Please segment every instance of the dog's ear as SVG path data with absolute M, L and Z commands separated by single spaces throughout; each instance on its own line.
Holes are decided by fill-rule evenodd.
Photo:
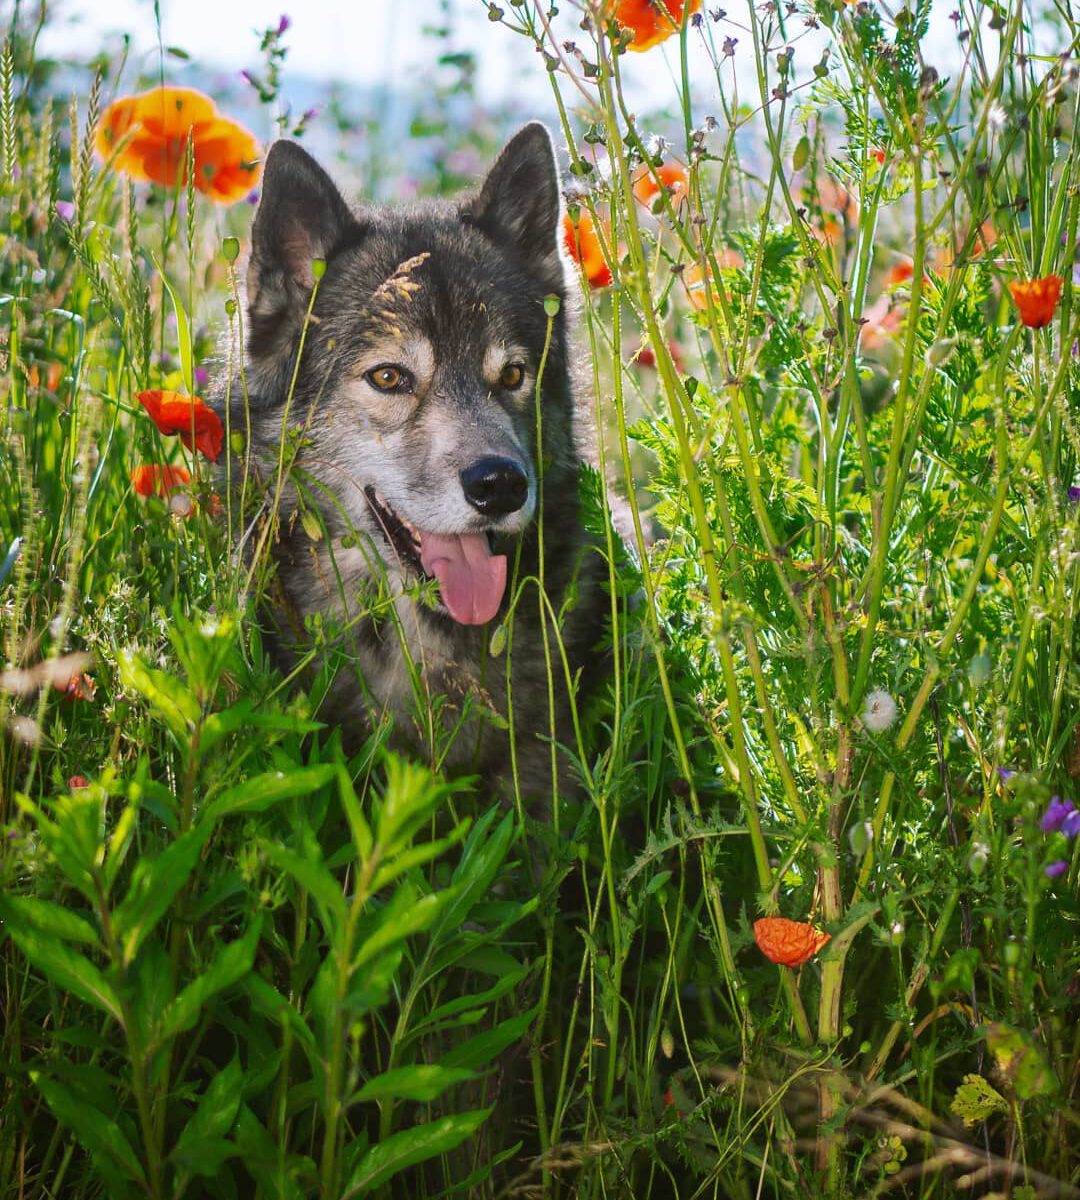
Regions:
M 467 205 L 464 216 L 495 243 L 511 251 L 529 271 L 547 286 L 561 293 L 565 288 L 565 273 L 558 246 L 560 214 L 559 176 L 551 137 L 543 123 L 532 122 L 520 130 L 505 146 L 482 184 L 479 195 Z
M 302 319 L 314 281 L 312 265 L 317 258 L 326 262 L 357 228 L 355 220 L 332 180 L 306 151 L 295 143 L 281 139 L 272 145 L 265 160 L 259 204 L 252 229 L 252 245 L 247 277 L 248 317 L 252 348 L 271 349 L 278 339 L 291 335 L 294 320 Z

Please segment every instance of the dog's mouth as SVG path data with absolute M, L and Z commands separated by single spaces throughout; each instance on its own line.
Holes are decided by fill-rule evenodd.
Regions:
M 440 534 L 420 529 L 397 513 L 371 484 L 364 489 L 366 498 L 385 540 L 402 564 L 421 577 L 438 581 L 442 604 L 453 619 L 464 625 L 480 625 L 488 622 L 496 615 L 506 588 L 507 556 L 493 554 L 488 533 Z

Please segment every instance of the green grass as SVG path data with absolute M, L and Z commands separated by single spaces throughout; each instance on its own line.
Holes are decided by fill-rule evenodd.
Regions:
M 890 15 L 872 4 L 760 9 L 740 28 L 708 14 L 647 54 L 673 65 L 669 111 L 647 121 L 628 85 L 617 30 L 523 2 L 488 9 L 523 70 L 550 68 L 551 118 L 570 147 L 573 212 L 592 215 L 615 284 L 581 291 L 601 472 L 629 506 L 626 551 L 608 531 L 603 489 L 591 475 L 582 484 L 611 570 L 613 678 L 564 754 L 582 782 L 548 829 L 526 819 L 519 797 L 490 798 L 387 751 L 384 728 L 350 757 L 317 715 L 329 668 L 307 686 L 272 669 L 258 630 L 266 555 L 240 571 L 230 555 L 239 510 L 214 504 L 206 463 L 156 432 L 135 398 L 146 387 L 180 387 L 214 354 L 238 355 L 236 251 L 251 209 L 217 210 L 191 189 L 135 187 L 92 154 L 96 114 L 113 96 L 158 82 L 109 73 L 79 104 L 59 95 L 24 23 L 9 29 L 0 78 L 0 302 L 5 400 L 0 425 L 0 828 L 0 1005 L 0 1195 L 5 1197 L 868 1196 L 1080 1196 L 1077 838 L 1039 826 L 1052 795 L 1078 800 L 1080 485 L 1080 382 L 1073 277 L 1080 209 L 1075 66 L 1032 45 L 1035 28 L 1075 51 L 1077 23 L 1068 5 L 962 8 L 955 71 L 938 79 L 921 58 L 927 5 Z M 751 922 L 765 914 L 816 923 L 832 940 L 800 969 L 772 965 L 755 945 Z M 132 492 L 131 468 L 170 461 L 191 469 L 189 517 Z M 1006 284 L 1056 273 L 1065 285 L 1048 326 L 1024 327 Z M 661 189 L 646 208 L 632 188 L 669 159 L 686 169 L 685 201 Z M 830 54 L 816 72 L 797 38 L 808 15 L 828 34 Z M 757 94 L 736 94 L 726 37 L 756 66 Z M 76 651 L 93 657 L 77 696 L 62 692 Z M 552 607 L 552 689 L 563 686 Z

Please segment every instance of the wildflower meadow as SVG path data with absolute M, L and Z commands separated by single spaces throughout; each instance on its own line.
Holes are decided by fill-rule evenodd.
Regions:
M 336 83 L 314 107 L 294 99 L 290 44 L 303 13 L 258 12 L 228 80 L 162 39 L 145 53 L 113 38 L 61 59 L 42 50 L 55 15 L 46 1 L 5 7 L 0 89 L 0 1200 L 347 1200 L 964 1197 L 1063 1200 L 1080 1196 L 1080 323 L 1074 299 L 1080 238 L 1080 20 L 1070 0 L 769 0 L 722 9 L 709 0 L 429 0 L 429 69 L 367 107 Z M 268 145 L 297 139 L 369 204 L 451 196 L 477 183 L 507 138 L 529 118 L 545 122 L 558 150 L 579 406 L 589 454 L 579 482 L 594 555 L 603 562 L 607 630 L 592 690 L 563 675 L 559 608 L 546 600 L 547 684 L 577 694 L 570 740 L 552 745 L 561 790 L 545 810 L 445 770 L 446 746 L 404 753 L 380 721 L 358 747 L 326 714 L 337 663 L 328 622 L 307 620 L 308 656 L 285 666 L 265 632 L 279 514 L 248 525 L 246 479 L 225 478 L 251 427 L 223 423 L 212 400 L 223 379 L 244 378 L 246 256 Z M 305 430 L 283 422 L 277 494 L 301 468 Z M 482 85 L 495 55 L 522 84 L 519 98 L 493 102 Z M 314 548 L 326 530 L 301 510 L 291 518 Z M 497 662 L 514 630 L 498 627 L 489 648 Z

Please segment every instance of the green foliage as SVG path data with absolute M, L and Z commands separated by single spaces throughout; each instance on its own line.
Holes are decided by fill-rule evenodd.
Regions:
M 1053 796 L 1075 800 L 1080 758 L 1077 600 L 1080 559 L 1080 387 L 1073 272 L 1079 218 L 1076 80 L 1069 61 L 1027 46 L 1050 15 L 1035 3 L 959 14 L 964 54 L 931 70 L 930 4 L 758 6 L 743 26 L 711 11 L 638 60 L 615 27 L 525 0 L 487 9 L 523 63 L 551 75 L 578 208 L 604 232 L 616 287 L 583 293 L 603 471 L 583 470 L 582 503 L 610 577 L 611 686 L 576 715 L 577 742 L 556 752 L 573 784 L 542 819 L 387 749 L 384 728 L 349 754 L 319 713 L 335 663 L 283 678 L 265 656 L 258 626 L 266 563 L 238 566 L 230 532 L 240 522 L 204 461 L 154 432 L 136 397 L 146 387 L 191 389 L 218 344 L 239 353 L 237 265 L 250 211 L 216 212 L 192 190 L 136 186 L 94 157 L 94 125 L 123 64 L 94 60 L 71 107 L 20 8 L 0 59 L 0 285 L 4 402 L 0 416 L 0 952 L 4 1017 L 0 1058 L 0 1197 L 482 1197 L 959 1195 L 965 1175 L 1016 1197 L 1064 1193 L 1075 1179 L 1077 845 L 1069 829 L 1040 826 Z M 411 130 L 432 161 L 417 190 L 441 194 L 473 180 L 460 164 L 495 149 L 487 119 L 459 126 L 481 60 L 458 42 L 450 0 L 425 35 L 437 63 Z M 752 923 L 763 914 L 816 923 L 832 941 L 798 970 L 774 965 L 757 950 Z M 1023 327 L 1007 284 L 1055 272 L 1065 288 L 1048 327 Z M 629 60 L 655 66 L 669 55 L 675 110 L 645 117 Z M 268 104 L 284 95 L 285 30 L 267 29 L 255 88 Z M 142 462 L 186 467 L 193 479 L 166 497 L 136 497 L 129 472 Z M 372 190 L 390 186 L 395 163 L 374 120 L 361 147 Z M 645 166 L 683 168 L 686 186 L 631 200 Z M 313 542 L 328 536 L 309 499 L 296 518 Z M 494 661 L 512 651 L 511 623 L 491 634 Z M 277 126 L 299 136 L 306 122 L 278 108 Z M 312 657 L 326 652 L 326 630 L 311 621 Z M 1075 42 L 1074 21 L 1058 11 L 1062 47 Z M 828 48 L 806 56 L 804 21 Z M 629 509 L 612 512 L 605 473 Z

